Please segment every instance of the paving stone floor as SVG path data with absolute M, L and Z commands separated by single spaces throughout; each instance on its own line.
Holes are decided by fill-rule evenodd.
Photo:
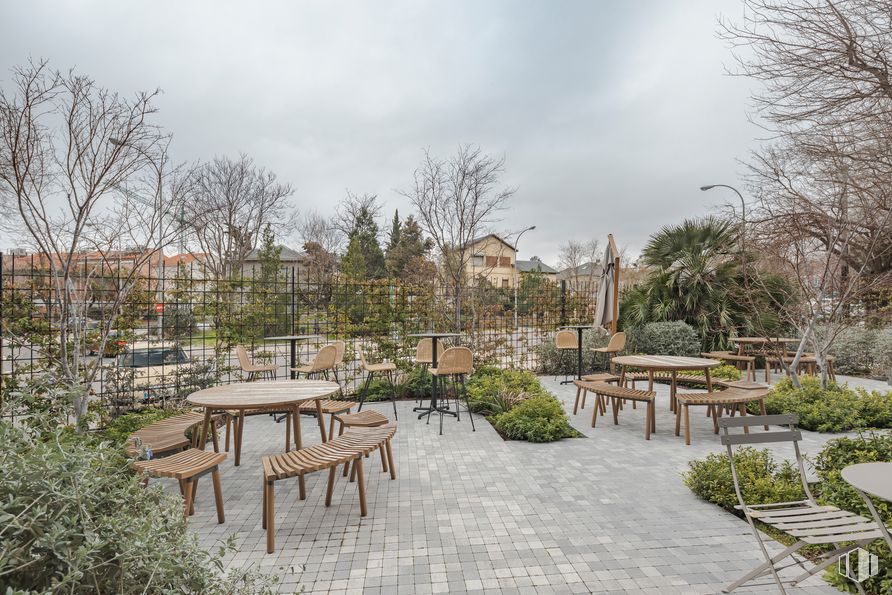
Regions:
M 717 593 L 726 584 L 762 560 L 746 522 L 694 497 L 680 479 L 688 461 L 722 449 L 708 419 L 699 413 L 693 417 L 693 446 L 674 436 L 674 420 L 668 409 L 668 388 L 658 384 L 657 431 L 649 442 L 643 439 L 643 409 L 622 411 L 619 426 L 599 422 L 596 430 L 590 427 L 591 403 L 570 422 L 587 436 L 548 444 L 503 441 L 487 422 L 478 417 L 474 433 L 467 417 L 446 419 L 444 434 L 438 436 L 436 418 L 428 425 L 414 417 L 410 402 L 399 403 L 399 425 L 394 444 L 399 479 L 391 481 L 374 457 L 368 467 L 369 517 L 359 518 L 356 485 L 339 479 L 331 508 L 324 508 L 325 472 L 307 477 L 308 499 L 298 501 L 296 479 L 277 483 L 277 552 L 267 555 L 261 522 L 261 455 L 282 451 L 285 428 L 264 415 L 247 419 L 242 466 L 235 468 L 231 458 L 224 464 L 222 476 L 227 523 L 217 525 L 209 482 L 200 490 L 190 526 L 208 548 L 234 534 L 239 552 L 225 558 L 229 568 L 250 565 L 281 577 L 280 592 L 359 593 Z M 572 410 L 573 388 L 543 377 L 543 383 Z M 833 593 L 838 591 L 814 577 L 789 593 Z M 314 418 L 302 419 L 305 444 L 320 439 Z M 804 451 L 813 454 L 828 437 L 805 432 Z M 741 592 L 776 592 L 771 588 L 750 588 Z M 388 415 L 390 403 L 372 406 Z

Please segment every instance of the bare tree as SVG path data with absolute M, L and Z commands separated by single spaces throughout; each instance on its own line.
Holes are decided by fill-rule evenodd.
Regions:
M 37 250 L 37 261 L 49 271 L 48 314 L 58 321 L 58 348 L 49 353 L 51 369 L 73 400 L 73 412 L 78 429 L 83 429 L 91 384 L 101 367 L 101 358 L 87 359 L 86 308 L 93 301 L 91 277 L 113 272 L 119 279 L 114 288 L 104 290 L 100 300 L 104 305 L 99 331 L 99 353 L 103 351 L 118 310 L 148 268 L 162 256 L 162 249 L 176 233 L 176 222 L 165 214 L 176 210 L 182 199 L 176 168 L 171 168 L 167 155 L 168 138 L 151 120 L 155 111 L 151 103 L 157 92 L 142 92 L 130 100 L 97 86 L 93 80 L 72 71 L 64 74 L 51 70 L 45 61 L 12 70 L 11 91 L 0 91 L 0 196 L 13 207 L 12 218 L 4 220 L 4 226 Z
M 574 291 L 584 289 L 594 290 L 594 284 L 600 273 L 600 260 L 603 256 L 599 240 L 592 239 L 587 241 L 569 240 L 560 247 L 559 257 L 559 265 L 561 269 L 569 271 L 568 287 Z
M 291 185 L 279 183 L 275 174 L 255 165 L 252 159 L 243 154 L 236 160 L 222 157 L 197 167 L 192 171 L 189 195 L 185 210 L 185 224 L 200 251 L 204 253 L 205 267 L 214 278 L 224 279 L 240 271 L 249 252 L 257 246 L 264 228 L 268 225 L 277 232 L 286 233 L 295 223 L 295 214 L 289 199 L 293 192 Z
M 376 194 L 368 194 L 356 195 L 348 189 L 345 196 L 337 206 L 336 213 L 332 220 L 332 224 L 339 233 L 343 244 L 338 247 L 345 246 L 351 233 L 355 228 L 357 218 L 366 213 L 377 222 L 381 215 L 383 206 L 379 202 Z
M 489 225 L 497 221 L 498 213 L 516 191 L 512 188 L 500 188 L 500 178 L 504 171 L 505 157 L 494 158 L 484 154 L 478 146 L 466 145 L 459 148 L 456 154 L 447 159 L 436 158 L 425 150 L 423 162 L 414 172 L 414 186 L 402 193 L 412 202 L 418 213 L 420 223 L 432 240 L 440 258 L 441 270 L 444 280 L 451 289 L 454 301 L 454 323 L 456 330 L 461 328 L 462 293 L 468 282 L 466 271 L 471 254 L 471 241 L 486 231 Z
M 311 243 L 316 244 L 320 249 L 329 254 L 336 254 L 343 244 L 339 228 L 335 223 L 334 219 L 327 218 L 314 211 L 303 212 L 297 223 L 297 229 L 301 244 L 305 245 Z

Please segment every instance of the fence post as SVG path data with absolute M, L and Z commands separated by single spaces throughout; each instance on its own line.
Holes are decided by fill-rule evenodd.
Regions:
M 560 289 L 560 325 L 566 325 L 566 304 L 567 284 L 566 280 L 561 280 Z

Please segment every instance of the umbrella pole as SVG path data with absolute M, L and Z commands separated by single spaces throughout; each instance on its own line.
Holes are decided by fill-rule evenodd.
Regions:
M 608 234 L 608 239 L 614 258 L 613 302 L 612 323 L 611 321 L 612 330 L 612 334 L 616 334 L 617 330 L 618 316 L 619 279 L 620 273 L 620 259 L 619 252 L 617 248 L 612 234 Z

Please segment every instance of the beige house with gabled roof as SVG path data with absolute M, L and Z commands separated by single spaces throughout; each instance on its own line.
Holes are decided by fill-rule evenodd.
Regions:
M 516 266 L 516 254 L 513 246 L 503 239 L 495 234 L 490 234 L 470 240 L 466 245 L 468 253 L 468 258 L 465 268 L 468 278 L 475 282 L 481 279 L 485 279 L 495 287 L 506 288 L 513 288 L 517 277 Z

